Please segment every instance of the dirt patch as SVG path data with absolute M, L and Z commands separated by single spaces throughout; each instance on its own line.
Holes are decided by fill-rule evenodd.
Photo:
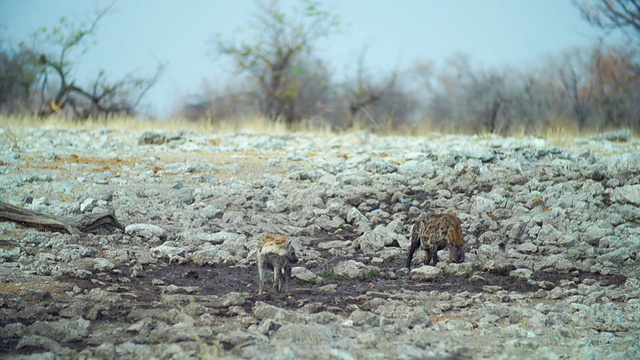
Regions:
M 117 277 L 110 274 L 99 274 L 94 278 L 81 280 L 68 277 L 58 277 L 59 282 L 76 285 L 83 289 L 91 289 L 97 287 L 108 288 L 116 292 L 130 294 L 130 304 L 137 306 L 148 306 L 160 300 L 163 289 L 170 285 L 190 290 L 179 290 L 175 293 L 188 293 L 194 295 L 223 297 L 233 292 L 242 294 L 246 301 L 244 307 L 249 309 L 259 300 L 282 308 L 295 309 L 306 303 L 327 302 L 327 294 L 317 292 L 318 286 L 293 279 L 288 295 L 276 295 L 268 292 L 261 296 L 257 294 L 257 269 L 240 266 L 209 265 L 201 266 L 190 264 L 170 264 L 162 263 L 151 268 L 141 277 L 129 277 L 128 268 L 120 268 L 122 275 Z M 364 279 L 340 279 L 330 276 L 324 277 L 324 285 L 335 284 L 335 292 L 330 294 L 335 306 L 344 309 L 347 304 L 362 305 L 367 298 L 361 296 L 368 292 L 385 293 L 396 292 L 401 289 L 416 291 L 425 291 L 482 293 L 487 291 L 487 286 L 492 287 L 494 291 L 504 290 L 509 292 L 526 293 L 539 291 L 540 286 L 521 280 L 517 280 L 505 275 L 487 272 L 475 272 L 481 279 L 458 275 L 454 276 L 440 275 L 428 282 L 418 282 L 411 280 L 405 275 L 392 279 L 379 276 L 371 276 Z M 626 277 L 621 275 L 604 275 L 592 273 L 582 273 L 575 275 L 552 272 L 538 272 L 532 276 L 538 281 L 545 281 L 557 286 L 576 288 L 585 280 L 590 279 L 604 286 L 620 286 L 626 281 Z M 388 266 L 381 268 L 381 274 L 398 269 Z M 308 267 L 309 270 L 320 273 L 321 267 Z M 193 287 L 198 290 L 192 292 Z M 305 301 L 292 301 L 294 299 Z

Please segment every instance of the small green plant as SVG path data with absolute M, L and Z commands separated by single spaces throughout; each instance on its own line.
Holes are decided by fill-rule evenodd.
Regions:
M 375 269 L 373 269 L 369 271 L 367 275 L 370 278 L 376 278 L 378 276 L 379 272 L 379 270 Z
M 388 263 L 393 265 L 394 264 L 398 264 L 403 263 L 405 259 L 402 259 L 397 257 L 393 257 L 388 260 Z
M 335 274 L 333 270 L 323 270 L 325 271 L 318 272 L 317 275 L 324 278 L 331 278 L 335 279 L 339 281 L 343 281 L 347 279 L 345 275 L 339 275 Z
M 325 278 L 330 278 L 334 277 L 334 273 L 333 270 L 325 270 L 318 273 L 316 274 L 319 276 Z

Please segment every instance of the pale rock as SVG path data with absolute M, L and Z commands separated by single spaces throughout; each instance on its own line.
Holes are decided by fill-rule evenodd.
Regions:
M 432 280 L 438 276 L 442 271 L 440 268 L 434 266 L 427 265 L 417 268 L 411 269 L 410 273 L 410 277 L 412 280 L 423 281 L 428 281 Z
M 331 341 L 333 337 L 333 332 L 330 327 L 324 325 L 311 323 L 313 324 L 285 324 L 277 330 L 273 337 L 274 340 L 283 340 L 290 341 L 294 343 L 319 343 Z
M 532 278 L 533 272 L 532 270 L 526 269 L 522 268 L 524 269 L 519 269 L 511 271 L 509 274 L 510 277 L 517 279 L 524 280 L 528 280 Z
M 148 224 L 132 224 L 125 227 L 125 233 L 131 236 L 137 236 L 148 239 L 152 239 L 156 238 L 160 240 L 166 239 L 166 233 L 164 229 L 156 225 Z
M 364 278 L 368 275 L 370 271 L 379 271 L 379 269 L 375 267 L 366 265 L 360 262 L 353 260 L 348 260 L 337 264 L 333 269 L 334 274 L 337 276 L 343 276 L 350 279 L 360 278 Z
M 80 205 L 80 211 L 83 213 L 90 212 L 96 205 L 96 200 L 92 198 L 86 198 Z
M 614 189 L 611 194 L 611 200 L 621 204 L 629 204 L 637 206 L 640 206 L 640 183 L 635 185 L 627 185 Z
M 472 262 L 469 261 L 461 263 L 450 263 L 446 261 L 442 261 L 437 264 L 437 267 L 441 269 L 445 274 L 450 275 L 464 275 L 468 274 L 472 271 L 473 267 Z M 448 260 L 448 255 L 447 258 Z
M 166 260 L 170 263 L 175 262 L 180 262 L 184 260 L 185 255 L 186 251 L 184 247 L 178 245 L 176 242 L 168 241 L 159 246 L 150 249 L 151 256 L 157 259 Z
M 219 245 L 205 244 L 198 249 L 194 251 L 187 256 L 187 260 L 189 260 L 195 264 L 200 265 L 213 265 L 218 264 L 229 263 L 237 260 L 230 252 L 224 249 Z
M 318 244 L 318 248 L 324 250 L 335 249 L 333 248 L 340 249 L 349 247 L 352 243 L 352 241 L 347 240 L 343 241 L 337 240 L 332 240 L 334 241 L 330 241 L 322 242 Z
M 354 240 L 353 245 L 356 249 L 360 249 L 365 255 L 369 255 L 373 254 L 387 246 L 404 248 L 408 248 L 410 241 L 405 237 L 397 233 L 385 226 L 379 225 L 371 231 L 367 231 L 361 236 Z
M 481 215 L 485 215 L 495 210 L 497 205 L 495 201 L 485 196 L 481 195 L 477 195 L 472 198 L 472 209 L 475 214 Z
M 305 282 L 318 284 L 318 285 L 323 283 L 324 279 L 311 271 L 303 267 L 293 267 L 291 274 L 292 278 L 295 278 Z
M 530 242 L 529 242 L 518 245 L 516 248 L 517 251 L 521 253 L 528 254 L 534 254 L 537 252 L 538 246 Z
M 560 254 L 555 254 L 553 255 L 549 255 L 543 258 L 541 261 L 534 263 L 534 270 L 537 271 L 551 268 L 558 271 L 568 271 L 577 267 L 574 262 L 568 260 L 564 255 Z
M 366 216 L 361 213 L 358 209 L 354 207 L 355 208 L 351 208 L 347 214 L 346 219 L 347 223 L 354 224 L 358 223 L 359 222 L 368 222 L 368 220 Z
M 581 240 L 591 245 L 597 245 L 600 240 L 605 237 L 609 236 L 613 234 L 613 229 L 609 228 L 604 228 L 597 225 L 592 225 L 587 227 L 586 231 L 582 234 Z
M 112 262 L 104 258 L 96 258 L 95 260 L 94 258 L 93 270 L 97 272 L 109 272 L 115 268 L 115 264 Z
M 499 246 L 495 245 L 482 244 L 477 250 L 476 253 L 480 261 L 487 260 L 494 260 L 503 257 L 504 253 L 500 250 Z

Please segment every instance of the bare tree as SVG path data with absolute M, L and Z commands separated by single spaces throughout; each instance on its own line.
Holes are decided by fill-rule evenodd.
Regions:
M 39 53 L 38 60 L 41 68 L 40 81 L 40 92 L 41 102 L 39 116 L 46 116 L 56 113 L 60 113 L 66 108 L 71 108 L 74 118 L 85 119 L 92 117 L 116 115 L 133 115 L 142 99 L 158 80 L 165 66 L 158 64 L 155 73 L 149 77 L 142 77 L 129 74 L 117 81 L 109 81 L 104 70 L 100 71 L 94 81 L 87 87 L 81 87 L 73 77 L 73 70 L 78 64 L 77 58 L 88 50 L 87 42 L 96 34 L 98 24 L 111 9 L 113 5 L 97 11 L 91 22 L 77 25 L 65 17 L 61 18 L 58 24 L 51 29 L 42 28 L 33 35 L 34 51 Z M 70 60 L 75 56 L 76 60 Z
M 367 107 L 379 102 L 384 91 L 388 88 L 392 87 L 397 78 L 397 74 L 395 71 L 384 84 L 374 84 L 371 73 L 367 68 L 365 63 L 367 50 L 365 48 L 361 53 L 357 61 L 356 74 L 354 81 L 350 84 L 346 84 L 347 92 L 349 95 L 349 110 L 350 118 L 355 118 L 358 113 Z
M 618 46 L 597 46 L 592 53 L 592 68 L 591 73 L 595 104 L 605 125 L 609 127 L 630 127 L 640 125 L 640 119 L 638 101 L 640 97 L 640 66 L 637 62 L 637 51 L 628 47 Z
M 561 107 L 563 103 L 561 99 L 563 93 L 558 85 L 554 83 L 557 76 L 555 70 L 551 71 L 544 67 L 540 67 L 513 73 L 508 82 L 509 102 L 503 107 L 501 115 L 505 118 L 509 120 L 507 126 L 503 127 L 506 132 L 511 126 L 512 130 L 522 131 L 528 133 L 545 128 L 564 111 Z
M 212 85 L 206 81 L 200 92 L 185 99 L 176 115 L 193 120 L 205 119 L 215 122 L 248 116 L 260 113 L 262 96 L 261 88 L 254 82 L 245 80 L 229 82 L 225 85 Z M 294 84 L 297 90 L 296 96 L 290 99 L 297 116 L 308 121 L 325 122 L 326 117 L 331 116 L 333 86 L 328 68 L 318 59 L 301 57 L 286 75 L 290 83 Z
M 583 49 L 574 49 L 566 52 L 560 56 L 560 63 L 557 68 L 558 76 L 565 95 L 571 105 L 573 113 L 577 122 L 579 130 L 584 130 L 587 124 L 587 121 L 593 113 L 593 85 L 590 76 L 591 65 L 590 63 L 591 59 L 589 53 Z
M 259 107 L 256 100 L 258 90 L 254 84 L 245 82 L 232 82 L 225 85 L 219 85 L 219 82 L 215 82 L 203 81 L 202 88 L 197 94 L 192 94 L 185 96 L 174 115 L 174 116 L 194 121 L 206 120 L 212 123 L 217 123 L 225 120 L 234 119 L 259 113 Z
M 490 133 L 496 133 L 499 129 L 499 116 L 501 111 L 510 100 L 508 97 L 508 92 L 506 88 L 506 75 L 495 70 L 481 71 L 472 75 L 471 79 L 471 83 L 468 89 L 468 99 L 467 101 L 472 112 L 482 128 Z
M 626 32 L 633 37 L 629 32 L 635 33 L 636 40 L 640 40 L 640 0 L 573 0 L 575 5 L 579 8 L 583 18 L 592 25 L 607 30 L 613 30 L 620 29 Z
M 400 73 L 394 70 L 384 76 L 374 76 L 366 65 L 366 47 L 360 54 L 356 64 L 354 77 L 346 81 L 343 87 L 345 93 L 344 98 L 348 110 L 342 125 L 349 128 L 357 123 L 377 131 L 385 131 L 397 128 L 401 124 L 409 122 L 416 111 L 418 106 L 416 97 L 411 95 L 404 87 L 400 78 Z
M 618 48 L 619 52 L 606 54 L 597 52 L 593 54 L 595 75 L 594 84 L 598 103 L 597 107 L 605 121 L 605 126 L 640 126 L 640 120 L 637 114 L 637 105 L 639 97 L 637 53 L 629 54 L 630 49 Z M 620 30 L 624 32 L 629 40 L 635 44 L 634 49 L 640 48 L 640 0 L 573 0 L 575 5 L 579 8 L 583 18 L 591 25 L 608 31 Z
M 411 70 L 418 82 L 423 91 L 429 92 L 433 91 L 434 83 L 433 85 L 434 80 L 435 64 L 431 61 L 419 61 L 414 64 Z
M 33 110 L 32 93 L 38 77 L 39 72 L 37 55 L 27 49 L 21 48 L 15 49 L 10 47 L 4 39 L 0 38 L 0 112 L 12 114 L 19 113 L 25 113 Z
M 506 107 L 510 105 L 512 101 L 510 91 L 508 87 L 508 72 L 494 69 L 485 70 L 475 69 L 471 66 L 469 57 L 464 54 L 456 54 L 447 60 L 446 68 L 436 76 L 432 84 L 433 94 L 430 100 L 429 109 L 431 116 L 443 126 L 450 129 L 463 128 L 474 131 L 487 131 L 492 133 L 501 131 L 508 124 L 506 119 L 501 115 Z
M 296 110 L 297 116 L 302 119 L 310 119 L 315 118 L 322 120 L 330 116 L 332 100 L 332 93 L 334 90 L 334 85 L 332 82 L 330 70 L 321 59 L 308 55 L 298 60 L 292 68 L 292 72 L 288 75 L 296 84 L 297 92 L 294 105 Z
M 259 4 L 258 11 L 254 16 L 254 22 L 251 27 L 255 34 L 251 41 L 238 44 L 233 41 L 223 39 L 219 36 L 213 40 L 214 50 L 214 57 L 222 55 L 231 57 L 239 71 L 248 75 L 260 86 L 261 94 L 262 112 L 271 119 L 283 118 L 287 125 L 294 125 L 301 120 L 300 111 L 296 107 L 296 99 L 300 94 L 302 82 L 291 75 L 298 73 L 300 69 L 295 67 L 304 56 L 311 54 L 314 43 L 336 31 L 339 25 L 336 17 L 328 11 L 322 9 L 319 1 L 307 0 L 302 1 L 303 7 L 292 17 L 281 9 L 279 0 L 272 0 L 265 4 Z

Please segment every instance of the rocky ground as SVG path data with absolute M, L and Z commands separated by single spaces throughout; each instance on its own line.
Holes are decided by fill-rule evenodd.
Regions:
M 625 132 L 569 141 L 565 147 L 554 146 L 542 139 L 481 136 L 378 137 L 364 132 L 330 137 L 309 135 L 220 134 L 156 131 L 75 130 L 47 127 L 0 132 L 0 201 L 49 214 L 70 217 L 113 210 L 126 229 L 109 234 L 71 234 L 0 220 L 0 357 L 11 359 L 192 359 L 200 358 L 311 359 L 443 359 L 639 359 L 640 349 L 640 143 Z M 437 267 L 421 266 L 424 253 L 417 253 L 412 270 L 403 269 L 412 223 L 422 211 L 453 211 L 459 215 L 469 249 L 464 264 L 450 264 L 443 250 Z M 293 270 L 294 278 L 287 295 L 257 294 L 256 244 L 268 231 L 293 238 L 300 261 Z

